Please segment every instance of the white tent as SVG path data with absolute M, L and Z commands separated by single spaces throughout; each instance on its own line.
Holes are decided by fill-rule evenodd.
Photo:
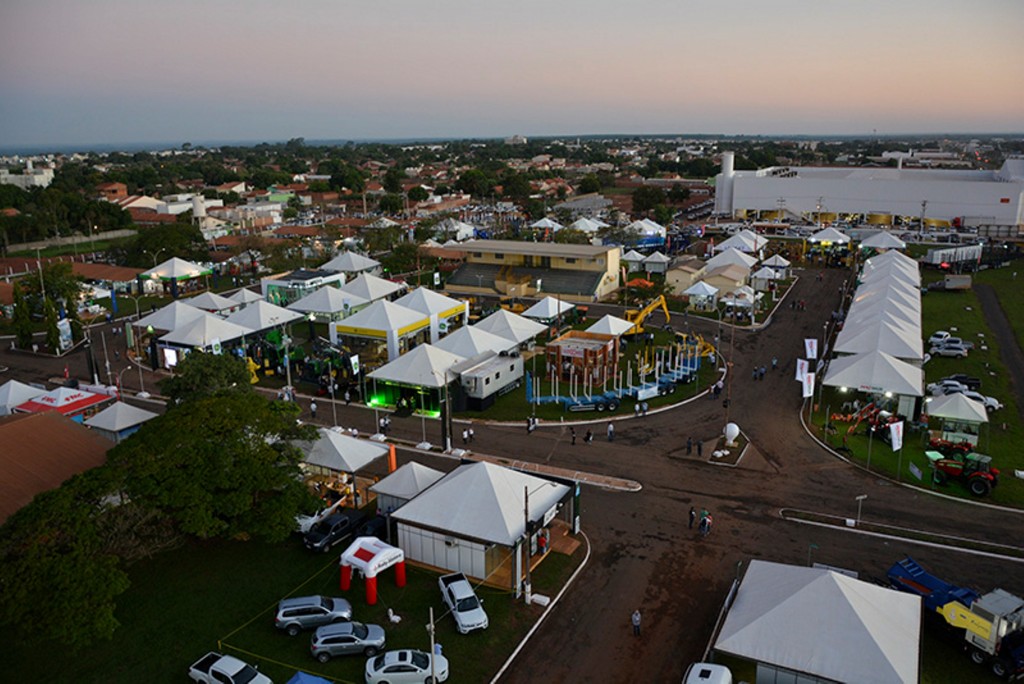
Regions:
M 475 328 L 490 332 L 520 344 L 527 342 L 546 330 L 547 326 L 528 319 L 503 309 L 501 309 L 475 324 Z
M 473 326 L 465 326 L 446 336 L 433 345 L 436 348 L 468 359 L 483 353 L 492 351 L 498 353 L 511 350 L 517 346 L 516 342 Z
M 825 385 L 836 387 L 846 387 L 867 392 L 880 393 L 889 392 L 895 395 L 914 396 L 923 396 L 923 372 L 920 368 L 880 351 L 874 351 L 861 354 L 836 358 L 831 361 L 824 381 Z
M 117 433 L 142 424 L 158 416 L 158 414 L 118 401 L 83 422 L 86 426 L 112 433 Z
M 212 292 L 207 291 L 197 296 L 182 300 L 186 303 L 195 308 L 212 313 L 219 313 L 233 310 L 239 307 L 240 303 L 234 300 Z
M 928 416 L 972 423 L 987 423 L 989 419 L 985 407 L 982 403 L 967 397 L 960 393 L 955 393 L 933 398 L 927 405 L 925 412 Z
M 184 301 L 178 300 L 136 321 L 132 325 L 143 329 L 152 328 L 156 330 L 169 331 L 177 329 L 206 315 L 207 313 L 188 304 Z
M 655 236 L 664 238 L 667 233 L 666 229 L 654 221 L 645 218 L 645 219 L 635 221 L 627 226 L 625 230 L 634 232 L 642 236 Z
M 635 324 L 607 313 L 606 315 L 585 330 L 586 332 L 619 336 L 627 332 L 633 328 Z
M 718 294 L 719 289 L 702 281 L 698 281 L 684 291 L 683 294 L 688 296 L 707 297 L 713 297 Z
M 851 336 L 859 334 L 863 329 L 883 324 L 893 325 L 902 329 L 905 334 L 920 337 L 920 309 L 907 306 L 893 300 L 880 300 L 871 305 L 861 306 L 851 310 L 837 339 L 846 340 Z
M 643 261 L 644 270 L 650 273 L 660 273 L 664 274 L 668 269 L 669 264 L 673 260 L 659 251 L 655 251 L 654 253 L 646 257 Z
M 733 265 L 738 265 L 748 269 L 752 268 L 757 262 L 756 258 L 735 248 L 729 248 L 716 255 L 707 261 L 705 265 L 707 271 L 711 271 L 722 266 Z
M 368 378 L 392 382 L 417 387 L 441 388 L 453 379 L 449 369 L 457 363 L 463 361 L 464 357 L 437 348 L 429 344 L 421 344 L 405 354 L 368 374 Z
M 747 229 L 744 229 L 714 247 L 714 252 L 721 252 L 730 249 L 736 249 L 745 253 L 756 253 L 766 245 L 769 240 Z
M 908 265 L 917 268 L 919 263 L 914 259 L 902 253 L 895 251 L 889 251 L 870 258 L 864 263 L 878 266 L 890 263 L 898 263 Z
M 877 350 L 888 354 L 897 359 L 913 360 L 920 361 L 923 357 L 923 345 L 918 328 L 910 327 L 893 322 L 877 322 L 845 327 L 834 341 L 833 352 L 840 354 L 859 354 Z
M 602 222 L 583 217 L 572 223 L 569 227 L 571 229 L 578 230 L 585 233 L 595 233 L 606 224 Z
M 564 227 L 557 222 L 545 217 L 530 224 L 530 228 L 549 229 L 556 231 L 560 230 Z
M 332 324 L 332 342 L 336 335 L 349 335 L 357 337 L 383 338 L 387 340 L 388 358 L 391 362 L 400 356 L 399 339 L 412 335 L 430 326 L 430 317 L 422 313 L 386 300 L 379 300 L 360 311 L 339 322 Z
M 197 264 L 175 257 L 174 257 L 142 273 L 140 277 L 144 278 L 164 280 L 179 280 L 188 279 L 209 274 L 210 270 L 202 267 Z
M 639 270 L 644 260 L 645 256 L 634 250 L 630 250 L 621 257 L 621 261 L 627 263 L 627 270 L 631 272 Z
M 320 266 L 320 270 L 324 270 L 345 273 L 360 273 L 366 271 L 373 271 L 381 266 L 380 262 L 370 258 L 351 251 L 345 251 Z
M 203 314 L 200 318 L 179 327 L 159 338 L 161 342 L 203 349 L 211 346 L 216 342 L 224 343 L 254 333 L 251 329 L 232 323 L 211 314 Z
M 463 325 L 468 321 L 469 303 L 464 301 L 452 298 L 424 287 L 420 287 L 395 300 L 397 304 L 422 313 L 430 317 L 431 325 L 431 342 L 435 344 L 443 333 L 447 333 L 451 326 L 449 322 L 453 317 L 458 317 Z
M 529 506 L 526 513 L 531 521 L 541 520 L 570 490 L 567 486 L 486 462 L 478 462 L 460 466 L 394 513 L 392 517 L 400 522 L 440 531 L 459 537 L 506 546 L 514 546 L 525 534 L 524 507 L 524 491 L 529 491 Z
M 306 318 L 302 313 L 275 305 L 260 299 L 243 309 L 232 314 L 225 319 L 228 322 L 237 324 L 255 331 L 261 331 Z
M 768 290 L 771 282 L 779 278 L 775 270 L 766 266 L 764 266 L 751 275 L 751 284 L 755 290 L 762 291 Z
M 919 682 L 921 602 L 920 597 L 875 585 L 834 571 L 754 560 L 750 563 L 714 646 L 715 650 L 759 663 L 831 681 L 867 684 L 906 684 Z
M 445 235 L 449 235 L 454 234 L 455 240 L 460 241 L 471 239 L 475 236 L 476 228 L 472 225 L 452 218 L 448 218 L 436 225 L 435 229 Z M 445 246 L 450 246 L 446 241 Z M 457 242 L 454 246 L 458 247 Z
M 0 416 L 10 414 L 12 408 L 46 393 L 46 389 L 36 388 L 22 383 L 15 380 L 11 380 L 0 386 Z
M 762 262 L 762 265 L 770 267 L 776 270 L 780 277 L 785 278 L 789 276 L 789 267 L 791 266 L 791 262 L 778 254 L 775 254 Z
M 346 316 L 352 311 L 370 304 L 369 300 L 360 296 L 344 291 L 329 285 L 320 288 L 290 304 L 287 308 L 296 311 L 306 313 L 312 313 L 329 320 L 338 320 Z
M 339 289 L 342 291 L 370 301 L 375 301 L 386 298 L 395 293 L 405 290 L 407 286 L 364 273 L 360 273 L 353 281 L 346 283 Z
M 305 455 L 303 463 L 342 472 L 355 473 L 379 458 L 389 454 L 389 447 L 386 445 L 346 435 L 332 429 L 318 428 L 318 438 L 314 442 L 303 444 Z
M 860 245 L 862 248 L 885 249 L 905 249 L 906 243 L 888 231 L 882 230 L 868 237 L 862 241 Z
M 850 244 L 851 238 L 833 227 L 830 226 L 811 235 L 808 239 L 808 242 L 815 243 Z
M 379 495 L 378 510 L 388 511 L 396 509 L 401 505 L 411 500 L 442 478 L 445 473 L 426 466 L 411 460 L 371 486 L 369 490 Z
M 524 317 L 541 321 L 549 322 L 561 315 L 563 315 L 575 308 L 572 303 L 563 301 L 551 296 L 547 296 L 529 308 L 521 314 Z
M 228 298 L 244 306 L 256 301 L 260 301 L 263 299 L 260 294 L 246 288 L 242 288 L 228 297 Z
M 724 305 L 740 308 L 752 308 L 757 301 L 762 298 L 763 294 L 755 292 L 751 286 L 740 286 L 734 290 L 723 295 L 720 300 Z

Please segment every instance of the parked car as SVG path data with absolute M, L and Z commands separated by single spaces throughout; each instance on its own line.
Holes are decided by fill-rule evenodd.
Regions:
M 940 380 L 950 380 L 958 382 L 966 386 L 970 391 L 976 391 L 980 390 L 982 383 L 980 378 L 970 376 L 960 373 L 944 377 Z
M 465 634 L 476 629 L 487 629 L 489 625 L 489 618 L 473 588 L 464 574 L 460 572 L 443 575 L 439 579 L 439 586 L 445 603 L 450 610 L 455 620 L 457 628 L 460 634 Z
M 929 350 L 929 354 L 933 356 L 940 356 L 966 358 L 968 355 L 968 349 L 961 345 L 954 345 L 948 344 L 938 347 L 934 346 Z
M 1003 404 L 993 397 L 983 395 L 975 391 L 965 391 L 961 393 L 967 397 L 983 404 L 988 412 L 991 412 L 1003 408 Z
M 310 649 L 313 656 L 323 663 L 328 662 L 332 657 L 346 655 L 363 655 L 373 657 L 385 647 L 386 636 L 382 627 L 372 624 L 368 625 L 358 622 L 344 622 L 318 627 L 312 638 Z
M 214 652 L 210 652 L 191 665 L 188 674 L 191 679 L 202 684 L 273 684 L 269 678 L 258 672 L 256 668 L 234 657 Z
M 946 331 L 940 330 L 932 334 L 928 339 L 928 344 L 934 346 L 943 342 L 947 339 L 951 337 L 950 333 Z
M 968 386 L 960 382 L 952 380 L 942 380 L 938 382 L 931 383 L 926 386 L 926 390 L 933 396 L 940 396 L 957 392 L 965 392 L 969 390 Z
M 352 610 L 351 605 L 346 599 L 326 597 L 320 595 L 285 599 L 280 601 L 275 619 L 275 626 L 292 636 L 296 636 L 300 631 L 333 623 L 350 621 L 352 617 Z
M 312 515 L 305 515 L 301 514 L 296 516 L 296 522 L 298 531 L 304 535 L 316 524 L 336 512 L 341 507 L 341 498 L 338 501 L 331 505 L 318 511 Z
M 351 538 L 358 527 L 364 519 L 363 514 L 353 510 L 343 510 L 330 515 L 314 525 L 304 536 L 305 547 L 315 551 L 327 552 L 334 546 Z
M 404 649 L 385 652 L 367 660 L 365 671 L 365 680 L 367 684 L 385 682 L 392 684 L 414 683 L 419 684 L 432 681 L 443 682 L 447 680 L 449 675 L 449 667 L 447 659 L 441 655 L 434 656 L 418 650 Z M 432 659 L 434 663 L 433 680 L 431 678 L 431 663 Z
M 939 342 L 935 343 L 931 346 L 937 347 L 941 347 L 953 345 L 954 346 L 958 345 L 964 347 L 969 350 L 974 350 L 974 343 L 969 341 L 965 341 L 961 338 L 957 337 L 949 337 Z
M 367 519 L 361 524 L 354 537 L 375 537 L 386 542 L 387 532 L 387 519 L 382 515 L 377 515 Z

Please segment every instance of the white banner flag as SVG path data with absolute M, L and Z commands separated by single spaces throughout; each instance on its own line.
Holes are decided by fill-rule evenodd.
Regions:
M 909 470 L 911 474 L 915 476 L 918 481 L 922 480 L 923 476 L 922 472 L 918 466 L 911 462 L 909 465 Z
M 889 425 L 892 447 L 893 452 L 901 449 L 903 444 L 903 433 L 904 423 L 901 421 L 888 424 Z
M 795 380 L 802 382 L 809 369 L 809 362 L 804 359 L 796 359 L 796 371 Z
M 803 379 L 803 398 L 811 398 L 813 395 L 815 377 L 815 373 L 807 372 Z
M 805 346 L 806 356 L 810 359 L 817 359 L 817 339 L 813 338 L 805 338 Z

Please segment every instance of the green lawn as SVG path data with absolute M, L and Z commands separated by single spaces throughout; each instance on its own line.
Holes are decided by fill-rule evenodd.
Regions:
M 208 651 L 222 649 L 255 664 L 276 682 L 285 682 L 300 668 L 340 682 L 362 682 L 364 657 L 339 658 L 322 665 L 309 655 L 309 633 L 291 638 L 272 627 L 277 601 L 285 596 L 315 594 L 338 595 L 338 554 L 312 554 L 295 539 L 282 544 L 227 542 L 192 543 L 131 567 L 132 586 L 118 601 L 117 617 L 122 624 L 112 639 L 75 655 L 46 642 L 25 643 L 12 629 L 1 633 L 7 645 L 0 656 L 8 681 L 141 682 L 184 682 L 188 666 Z M 412 647 L 429 650 L 429 638 L 426 628 L 430 606 L 434 608 L 437 639 L 451 663 L 454 681 L 487 681 L 538 617 L 541 609 L 515 601 L 510 593 L 482 587 L 478 589 L 491 619 L 489 630 L 459 636 L 450 616 L 446 616 L 437 586 L 438 574 L 410 567 L 405 588 L 396 588 L 391 570 L 378 578 L 379 600 L 375 607 L 366 605 L 364 583 L 356 577 L 345 597 L 352 602 L 355 619 L 384 625 L 390 648 Z M 572 558 L 553 553 L 533 573 L 535 590 L 553 597 L 583 557 L 582 546 Z M 388 623 L 386 612 L 389 607 L 404 620 L 397 626 Z
M 1024 349 L 1024 297 L 1020 296 L 1019 288 L 1024 286 L 1024 261 L 1015 261 L 1006 267 L 981 271 L 973 275 L 975 282 L 992 285 L 995 289 L 1001 305 L 1009 321 L 1019 345 Z M 1018 279 L 1015 275 L 1018 271 L 1022 272 Z

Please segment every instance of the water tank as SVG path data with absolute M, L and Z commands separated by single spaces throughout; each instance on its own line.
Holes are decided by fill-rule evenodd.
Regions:
M 206 217 L 206 211 L 204 198 L 200 195 L 195 195 L 192 197 L 193 217 L 196 218 L 202 218 Z
M 722 152 L 721 165 L 721 173 L 716 177 L 715 202 L 715 213 L 721 215 L 725 214 L 729 215 L 733 215 L 733 184 L 735 175 L 734 166 L 734 153 L 730 151 Z

